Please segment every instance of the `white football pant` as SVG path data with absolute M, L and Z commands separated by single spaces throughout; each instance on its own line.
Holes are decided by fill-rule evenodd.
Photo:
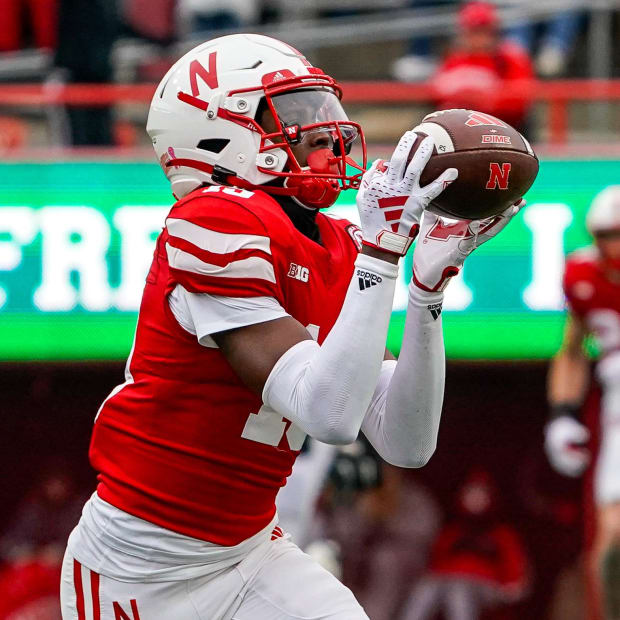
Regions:
M 286 538 L 277 538 L 268 544 L 264 553 L 251 553 L 238 564 L 217 573 L 189 580 L 152 583 L 131 583 L 119 581 L 93 572 L 75 560 L 67 550 L 64 558 L 61 581 L 61 604 L 63 620 L 312 620 L 369 620 L 349 589 Z

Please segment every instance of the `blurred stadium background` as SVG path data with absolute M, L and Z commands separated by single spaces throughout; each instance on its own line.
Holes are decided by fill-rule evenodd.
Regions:
M 438 62 L 458 30 L 459 1 L 443 0 L 77 0 L 0 0 L 0 425 L 2 472 L 0 483 L 0 619 L 58 619 L 57 588 L 60 556 L 67 536 L 96 480 L 86 458 L 91 425 L 100 402 L 121 379 L 154 240 L 173 199 L 143 130 L 153 89 L 172 62 L 203 39 L 244 30 L 276 36 L 301 49 L 311 61 L 343 82 L 345 108 L 365 129 L 372 157 L 387 156 L 398 137 L 438 105 L 434 81 Z M 480 618 L 581 620 L 598 617 L 587 577 L 587 553 L 593 530 L 588 476 L 585 481 L 566 480 L 551 470 L 543 453 L 543 428 L 547 413 L 545 382 L 548 360 L 560 344 L 564 304 L 560 282 L 566 253 L 589 243 L 583 219 L 592 197 L 607 185 L 620 182 L 620 3 L 616 0 L 508 0 L 496 3 L 503 34 L 523 43 L 524 24 L 538 37 L 528 50 L 536 76 L 518 93 L 525 110 L 523 129 L 541 159 L 541 169 L 525 210 L 503 235 L 475 254 L 447 292 L 444 323 L 448 361 L 445 405 L 437 453 L 425 469 L 405 472 L 386 467 L 378 484 L 362 491 L 334 476 L 321 497 L 319 515 L 322 533 L 339 544 L 344 581 L 357 593 L 373 620 L 399 619 L 408 597 L 435 561 L 430 553 L 444 525 L 464 516 L 456 493 L 466 479 L 483 476 L 493 490 L 493 514 L 515 533 L 519 548 L 504 557 L 491 543 L 486 560 L 519 584 L 513 596 L 491 603 Z M 407 267 L 397 293 L 389 345 L 397 353 L 406 303 Z M 333 210 L 355 220 L 354 196 L 343 195 Z M 512 88 L 500 80 L 490 90 Z M 547 35 L 555 22 L 556 40 Z

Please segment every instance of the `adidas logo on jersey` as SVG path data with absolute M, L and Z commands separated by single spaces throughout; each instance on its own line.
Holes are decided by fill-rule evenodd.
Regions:
M 358 269 L 356 273 L 358 277 L 359 289 L 362 291 L 366 289 L 376 285 L 382 282 L 382 278 L 376 274 L 366 271 Z
M 437 319 L 440 315 L 442 311 L 442 303 L 438 303 L 436 304 L 428 305 L 427 308 L 430 312 L 434 320 L 438 320 Z
M 308 282 L 309 278 L 309 270 L 307 267 L 303 267 L 291 262 L 287 276 L 302 282 Z

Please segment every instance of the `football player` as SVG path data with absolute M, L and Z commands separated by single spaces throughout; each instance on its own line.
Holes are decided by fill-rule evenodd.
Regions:
M 567 259 L 563 285 L 568 304 L 568 315 L 562 347 L 551 362 L 548 389 L 552 417 L 546 428 L 545 447 L 551 463 L 562 474 L 575 477 L 580 475 L 590 463 L 590 454 L 586 446 L 590 432 L 579 419 L 579 413 L 590 383 L 590 362 L 584 350 L 584 340 L 589 334 L 593 335 L 601 354 L 595 368 L 595 374 L 602 389 L 600 415 L 601 441 L 595 470 L 594 489 L 597 508 L 597 531 L 595 548 L 607 618 L 620 619 L 620 185 L 607 187 L 596 196 L 587 215 L 586 224 L 595 241 L 594 246 L 576 252 Z
M 417 135 L 405 132 L 389 162 L 377 161 L 365 172 L 365 148 L 361 127 L 348 119 L 340 104 L 341 87 L 289 45 L 262 35 L 232 35 L 203 43 L 179 60 L 164 77 L 153 97 L 147 129 L 177 201 L 165 221 L 146 281 L 133 347 L 126 366 L 125 383 L 115 388 L 101 406 L 95 421 L 89 456 L 100 481 L 69 540 L 63 567 L 61 591 L 63 618 L 188 618 L 254 620 L 301 618 L 367 618 L 350 591 L 297 547 L 278 526 L 274 499 L 289 474 L 306 434 L 331 445 L 353 442 L 361 428 L 383 459 L 406 468 L 424 466 L 435 448 L 444 387 L 444 353 L 440 313 L 444 288 L 471 251 L 502 229 L 519 209 L 521 202 L 490 222 L 472 222 L 464 238 L 433 234 L 442 222 L 424 209 L 458 173 L 451 168 L 423 188 L 418 181 L 434 145 L 427 137 L 406 162 Z M 414 271 L 400 360 L 384 351 L 399 262 L 419 232 L 424 241 L 415 250 Z M 347 188 L 356 189 L 361 228 L 321 213 Z M 360 148 L 362 166 L 348 156 L 356 139 Z

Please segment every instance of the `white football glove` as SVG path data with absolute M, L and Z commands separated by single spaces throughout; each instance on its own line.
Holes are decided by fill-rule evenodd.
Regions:
M 466 257 L 478 247 L 499 233 L 526 203 L 523 199 L 496 216 L 480 220 L 448 220 L 425 210 L 420 235 L 413 254 L 413 283 L 423 290 L 431 292 L 444 290 L 450 278 L 458 273 Z
M 423 187 L 419 185 L 420 176 L 433 151 L 434 143 L 431 137 L 425 138 L 418 147 L 408 166 L 407 157 L 417 137 L 416 132 L 408 131 L 401 138 L 389 162 L 377 160 L 363 176 L 357 196 L 357 205 L 359 213 L 364 244 L 401 256 L 405 254 L 418 233 L 420 219 L 424 210 L 433 199 L 438 196 L 448 184 L 457 178 L 458 172 L 453 168 L 447 169 L 434 181 Z
M 565 415 L 555 418 L 545 426 L 545 450 L 549 460 L 555 470 L 566 476 L 579 477 L 590 463 L 590 452 L 584 445 L 590 437 L 590 433 L 586 427 L 573 418 Z

